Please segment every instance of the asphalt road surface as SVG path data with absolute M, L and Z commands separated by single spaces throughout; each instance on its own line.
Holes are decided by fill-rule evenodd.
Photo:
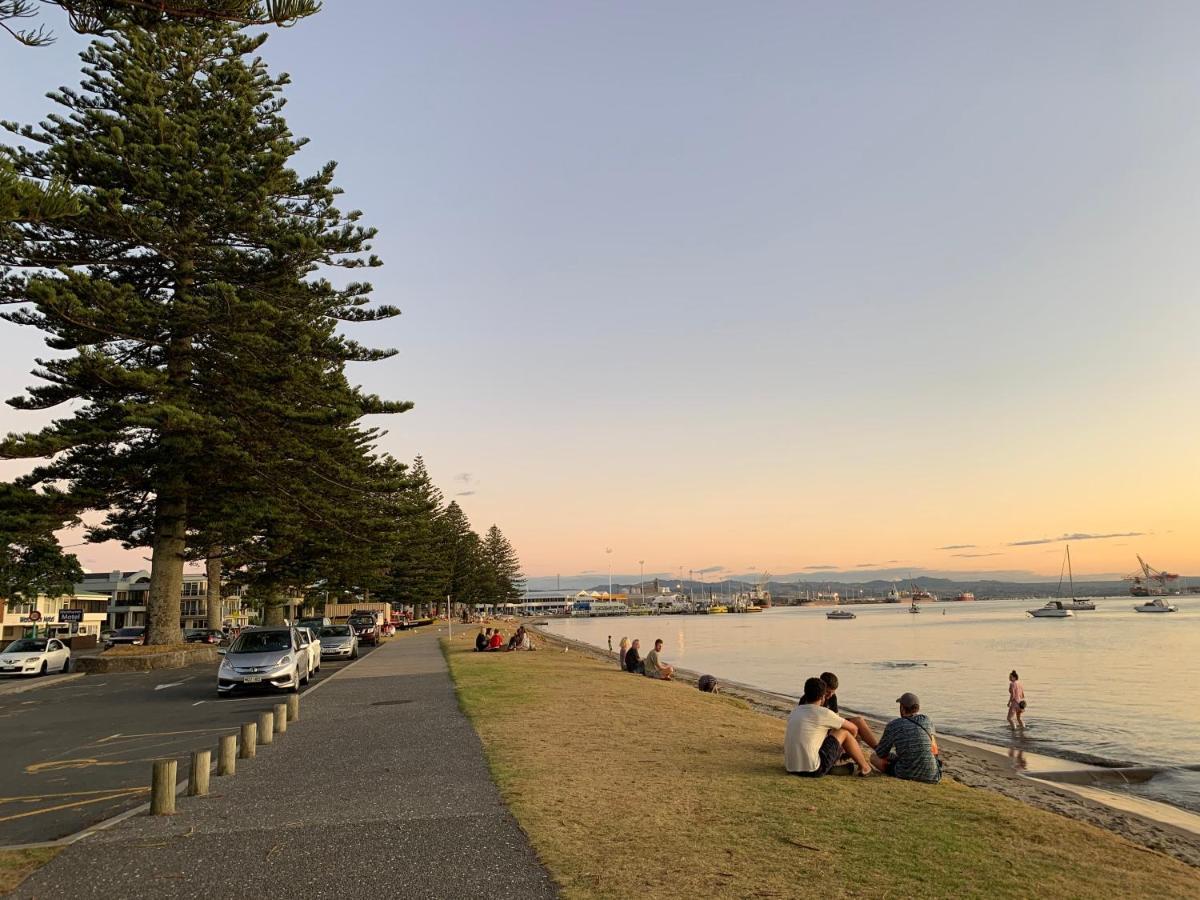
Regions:
M 191 750 L 212 748 L 214 758 L 219 735 L 232 733 L 287 696 L 280 692 L 256 692 L 217 698 L 215 664 L 180 669 L 121 675 L 93 675 L 21 693 L 0 694 L 0 846 L 57 840 L 148 800 L 152 761 L 172 757 L 179 759 L 179 778 L 186 779 Z M 351 662 L 325 661 L 305 692 Z M 214 779 L 212 791 L 219 791 L 220 779 Z M 369 654 L 373 648 L 363 647 L 360 653 Z

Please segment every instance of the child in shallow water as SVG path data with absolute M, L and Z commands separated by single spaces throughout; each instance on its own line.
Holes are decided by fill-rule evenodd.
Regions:
M 1025 695 L 1017 671 L 1013 669 L 1009 676 L 1009 693 L 1007 721 L 1010 727 L 1014 727 L 1014 717 L 1015 719 L 1015 727 L 1023 728 L 1023 713 L 1026 706 Z

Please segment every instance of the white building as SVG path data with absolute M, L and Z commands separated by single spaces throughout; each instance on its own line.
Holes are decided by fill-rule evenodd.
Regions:
M 125 571 L 115 570 L 109 573 L 86 573 L 83 581 L 75 586 L 76 594 L 88 593 L 102 595 L 110 599 L 108 606 L 108 628 L 144 626 L 146 622 L 146 600 L 150 583 L 149 570 Z M 181 591 L 181 627 L 186 628 L 207 628 L 207 576 L 199 573 L 184 573 Z M 223 598 L 222 622 L 241 627 L 247 625 L 248 617 L 242 607 L 241 590 L 224 585 L 223 593 L 233 594 Z
M 78 593 L 74 596 L 54 597 L 39 596 L 36 602 L 22 602 L 12 603 L 0 601 L 0 640 L 4 644 L 31 633 L 36 625 L 39 636 L 50 634 L 66 639 L 73 637 L 98 637 L 107 622 L 109 598 L 100 594 Z M 33 621 L 35 612 L 39 621 Z

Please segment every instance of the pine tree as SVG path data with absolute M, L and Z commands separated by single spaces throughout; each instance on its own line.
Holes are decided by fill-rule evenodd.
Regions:
M 63 552 L 53 532 L 68 522 L 74 523 L 67 504 L 61 493 L 51 490 L 42 494 L 18 485 L 0 483 L 0 602 L 31 601 L 42 595 L 54 597 L 73 594 L 75 584 L 82 581 L 83 573 L 76 557 Z
M 471 529 L 469 521 L 457 502 L 451 501 L 438 520 L 439 539 L 447 566 L 444 587 L 439 596 L 449 595 L 457 603 L 472 603 L 483 602 L 485 589 L 482 562 L 481 542 L 477 534 Z
M 57 6 L 66 11 L 72 28 L 80 33 L 103 34 L 118 28 L 123 21 L 131 20 L 145 28 L 166 20 L 199 23 L 222 21 L 244 26 L 289 25 L 320 10 L 320 0 L 43 0 L 44 4 Z M 41 46 L 54 42 L 53 34 L 43 25 L 33 28 L 22 28 L 19 23 L 37 17 L 39 5 L 31 0 L 0 0 L 0 28 L 21 43 L 31 46 Z
M 510 602 L 520 597 L 524 588 L 524 579 L 518 557 L 513 547 L 497 526 L 493 524 L 488 531 L 484 539 L 482 549 L 486 583 L 496 602 Z
M 392 602 L 415 606 L 440 601 L 446 595 L 449 570 L 449 564 L 439 529 L 439 518 L 442 514 L 443 495 L 433 482 L 422 457 L 417 455 L 408 473 L 408 487 L 399 503 L 403 520 L 396 552 L 391 562 L 388 579 L 383 589 L 384 596 Z
M 352 282 L 340 288 L 311 274 L 320 267 L 378 265 L 368 253 L 373 232 L 336 208 L 333 164 L 303 178 L 287 166 L 304 142 L 293 138 L 282 117 L 284 77 L 271 77 L 256 55 L 266 36 L 249 37 L 224 24 L 166 24 L 149 29 L 125 23 L 109 42 L 96 42 L 84 53 L 84 87 L 52 95 L 65 113 L 19 133 L 41 149 L 7 151 L 20 177 L 67 183 L 81 205 L 78 214 L 50 221 L 19 223 L 0 239 L 0 265 L 21 270 L 0 283 L 0 302 L 22 305 L 3 317 L 44 331 L 57 358 L 40 362 L 35 374 L 45 382 L 10 404 L 25 409 L 47 409 L 73 401 L 77 408 L 38 433 L 11 436 L 0 445 L 0 457 L 51 458 L 34 471 L 30 484 L 68 483 L 75 509 L 106 509 L 107 519 L 90 536 L 152 547 L 153 562 L 147 614 L 149 644 L 179 640 L 179 600 L 184 560 L 208 553 L 212 526 L 240 492 L 244 543 L 280 527 L 292 504 L 311 502 L 322 471 L 360 465 L 372 433 L 345 434 L 362 415 L 408 409 L 356 390 L 345 380 L 345 363 L 385 359 L 391 352 L 369 350 L 337 333 L 338 322 L 367 322 L 397 314 L 393 307 L 369 308 L 370 285 Z

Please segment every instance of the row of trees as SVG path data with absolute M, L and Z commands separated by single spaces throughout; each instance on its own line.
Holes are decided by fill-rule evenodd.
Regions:
M 272 76 L 258 53 L 267 35 L 246 33 L 244 26 L 312 14 L 316 4 L 61 2 L 78 25 L 106 33 L 83 53 L 83 84 L 51 94 L 60 111 L 36 127 L 7 124 L 25 143 L 0 150 L 0 302 L 5 320 L 42 331 L 52 354 L 37 361 L 38 384 L 8 403 L 19 409 L 63 411 L 48 427 L 0 440 L 0 457 L 38 460 L 32 472 L 4 489 L 0 502 L 16 514 L 4 524 L 10 597 L 78 572 L 53 544 L 53 531 L 91 511 L 103 515 L 87 539 L 152 549 L 147 643 L 178 642 L 180 591 L 185 564 L 204 559 L 214 593 L 229 575 L 248 585 L 272 622 L 280 619 L 285 596 L 315 588 L 371 592 L 400 602 L 471 601 L 509 596 L 519 588 L 519 564 L 498 528 L 479 539 L 456 504 L 444 505 L 420 460 L 410 469 L 376 448 L 381 431 L 364 423 L 364 416 L 401 414 L 412 405 L 366 393 L 347 379 L 346 365 L 387 360 L 395 351 L 371 348 L 346 335 L 399 315 L 395 306 L 373 303 L 370 283 L 333 274 L 379 266 L 360 212 L 339 210 L 333 162 L 302 176 L 290 164 L 305 142 L 292 135 L 283 116 L 286 76 Z M 29 12 L 8 0 L 8 13 Z

